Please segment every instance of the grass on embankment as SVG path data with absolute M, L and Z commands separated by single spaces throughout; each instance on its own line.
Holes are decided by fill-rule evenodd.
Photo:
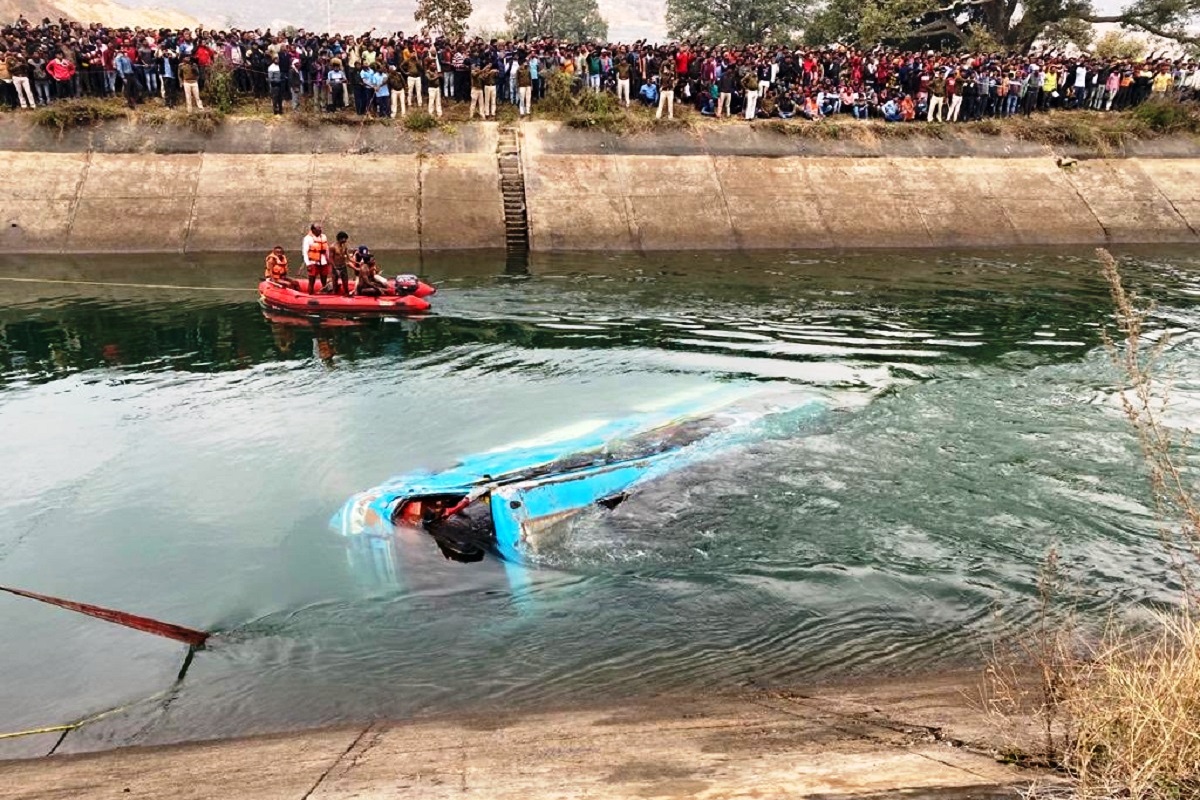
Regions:
M 1128 112 L 1112 113 L 1082 112 L 1056 112 L 964 123 L 857 121 L 846 116 L 814 122 L 802 119 L 755 121 L 754 127 L 787 136 L 818 140 L 869 143 L 881 140 L 922 138 L 945 139 L 960 135 L 1002 136 L 1052 146 L 1074 146 L 1106 154 L 1131 141 L 1178 135 L 1200 135 L 1200 105 L 1152 100 Z M 182 106 L 170 110 L 153 101 L 130 110 L 117 98 L 71 100 L 36 109 L 31 116 L 34 124 L 61 132 L 117 119 L 154 127 L 177 126 L 210 136 L 229 118 L 270 120 L 305 128 L 333 125 L 395 126 L 417 134 L 437 130 L 453 134 L 461 124 L 469 124 L 467 104 L 446 102 L 441 120 L 430 115 L 422 108 L 396 119 L 358 116 L 348 109 L 335 113 L 318 112 L 307 99 L 298 112 L 289 109 L 281 116 L 272 115 L 269 100 L 240 97 L 227 113 L 214 107 L 188 114 Z M 558 121 L 571 128 L 602 131 L 620 135 L 634 135 L 668 131 L 700 132 L 722 126 L 745 125 L 741 119 L 718 120 L 698 114 L 688 105 L 676 103 L 675 120 L 655 119 L 654 110 L 637 103 L 625 110 L 611 94 L 556 92 L 552 90 L 537 106 L 533 119 Z M 516 110 L 508 104 L 498 107 L 499 122 L 516 122 Z

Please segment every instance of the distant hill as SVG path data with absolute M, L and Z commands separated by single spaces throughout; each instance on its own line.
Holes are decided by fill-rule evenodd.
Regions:
M 107 0 L 0 0 L 0 20 L 6 23 L 14 21 L 21 15 L 35 23 L 48 16 L 53 22 L 62 17 L 89 22 L 97 21 L 115 27 L 133 26 L 183 28 L 197 26 L 201 20 L 182 11 L 165 11 L 158 7 L 139 8 L 123 5 Z

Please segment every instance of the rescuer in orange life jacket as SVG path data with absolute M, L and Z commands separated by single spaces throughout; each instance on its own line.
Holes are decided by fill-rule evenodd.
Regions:
M 265 261 L 264 278 L 277 284 L 299 291 L 300 284 L 288 276 L 288 262 L 287 257 L 282 246 L 276 245 L 266 257 Z
M 331 290 L 330 284 L 331 270 L 329 259 L 329 243 L 324 235 L 321 224 L 314 222 L 310 227 L 310 231 L 304 238 L 302 242 L 302 249 L 308 276 L 308 294 L 314 294 L 317 278 L 320 278 L 323 291 Z

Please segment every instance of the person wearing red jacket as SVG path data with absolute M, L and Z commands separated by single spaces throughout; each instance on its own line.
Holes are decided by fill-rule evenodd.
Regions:
M 46 67 L 47 72 L 55 82 L 55 99 L 66 99 L 73 96 L 72 81 L 76 71 L 75 65 L 60 52 Z
M 200 89 L 204 88 L 206 84 L 209 70 L 214 61 L 214 52 L 207 43 L 201 43 L 196 46 L 193 54 L 194 62 L 199 67 L 199 80 L 198 84 Z

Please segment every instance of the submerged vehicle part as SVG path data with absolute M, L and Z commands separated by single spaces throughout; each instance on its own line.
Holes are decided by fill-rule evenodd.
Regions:
M 476 562 L 490 554 L 509 564 L 521 564 L 528 559 L 540 532 L 588 507 L 614 508 L 639 484 L 701 460 L 714 457 L 736 444 L 766 435 L 762 420 L 784 412 L 797 414 L 796 423 L 815 417 L 828 406 L 814 394 L 778 393 L 753 387 L 721 385 L 671 398 L 638 414 L 616 420 L 586 422 L 532 442 L 524 442 L 463 459 L 459 464 L 442 472 L 411 472 L 351 498 L 330 522 L 343 537 L 391 536 L 401 529 L 422 531 L 432 538 L 447 559 Z

